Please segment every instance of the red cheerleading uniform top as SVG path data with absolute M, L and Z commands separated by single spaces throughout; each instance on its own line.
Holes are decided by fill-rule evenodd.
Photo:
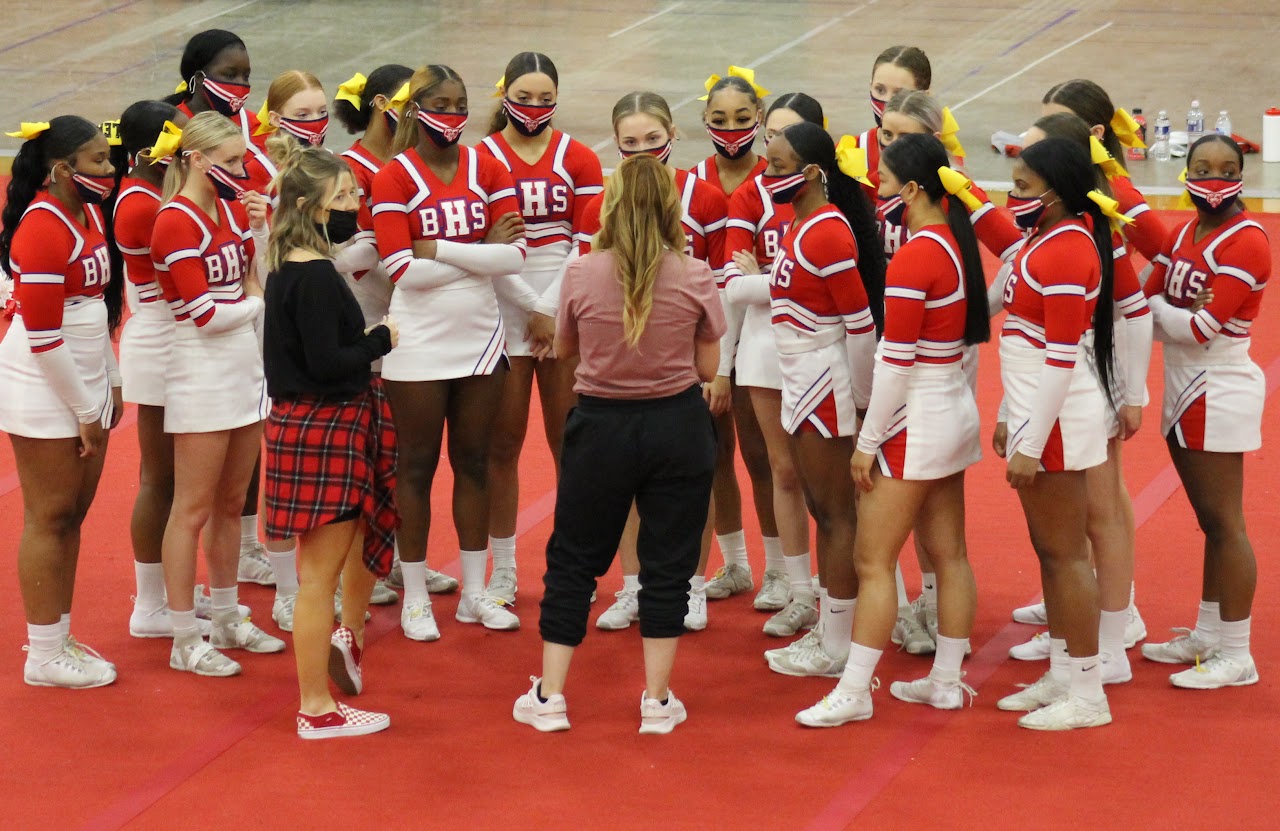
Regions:
M 110 279 L 110 264 L 102 214 L 96 206 L 84 204 L 86 221 L 83 225 L 68 213 L 62 203 L 46 191 L 38 194 L 23 214 L 12 238 L 9 269 L 14 282 L 13 295 L 27 331 L 29 347 L 36 354 L 53 350 L 64 343 L 61 331 L 65 306 L 87 298 L 99 298 Z
M 255 147 L 258 152 L 265 153 L 265 142 L 269 135 L 254 135 L 261 123 L 257 115 L 246 106 L 229 119 L 240 128 L 252 153 Z M 177 105 L 177 109 L 190 118 L 194 115 L 189 105 L 189 101 L 185 101 Z
M 150 304 L 163 300 L 163 296 L 156 277 L 155 267 L 151 257 L 151 244 L 155 220 L 161 205 L 161 191 L 146 180 L 129 177 L 123 180 L 115 205 L 113 222 L 117 244 L 125 264 L 127 280 L 136 290 L 139 303 Z
M 372 182 L 375 176 L 382 168 L 383 162 L 363 145 L 358 138 L 352 147 L 340 154 L 350 168 L 357 186 L 360 200 L 357 223 L 360 230 L 371 232 L 373 228 L 373 218 L 371 208 Z
M 1128 176 L 1117 176 L 1109 180 L 1114 197 L 1119 204 L 1119 210 L 1135 221 L 1123 227 L 1124 236 L 1143 257 L 1152 262 L 1164 249 L 1170 232 L 1161 218 L 1152 210 Z
M 696 165 L 691 172 L 700 179 L 714 186 L 728 197 L 732 197 L 732 193 L 726 190 L 721 180 L 717 160 L 718 154 L 709 157 Z M 738 189 L 744 188 L 764 172 L 767 167 L 768 163 L 766 158 L 758 156 L 756 163 L 746 178 Z
M 1101 268 L 1093 238 L 1084 221 L 1072 218 L 1064 221 L 1028 239 L 1015 256 L 1011 275 L 1005 287 L 1004 306 L 1008 312 L 1001 337 L 1019 337 L 1037 348 L 1046 350 L 1046 365 L 1068 369 L 1074 368 L 1079 341 L 1092 327 L 1092 317 L 1099 293 Z
M 156 216 L 151 243 L 151 254 L 159 286 L 177 321 L 194 323 L 198 327 L 207 327 L 222 309 L 235 306 L 245 300 L 243 283 L 254 255 L 253 242 L 247 218 L 240 204 L 215 199 L 217 211 L 216 221 L 186 197 L 178 196 L 162 206 Z
M 762 178 L 756 175 L 733 193 L 729 199 L 728 216 L 724 238 L 724 281 L 726 286 L 735 277 L 741 276 L 741 272 L 732 258 L 733 253 L 743 250 L 753 251 L 759 265 L 768 271 L 780 250 L 781 239 L 794 219 L 794 210 L 791 204 L 774 204 L 764 187 Z
M 910 367 L 915 363 L 944 364 L 959 362 L 963 355 L 967 313 L 963 266 L 958 244 L 949 228 L 944 224 L 924 227 L 914 235 L 890 262 L 886 272 L 885 303 L 885 325 L 881 346 L 884 361 L 897 366 Z

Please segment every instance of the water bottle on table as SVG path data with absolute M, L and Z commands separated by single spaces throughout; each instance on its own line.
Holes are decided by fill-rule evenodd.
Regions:
M 1225 110 L 1220 112 L 1215 124 L 1215 132 L 1228 137 L 1232 137 L 1233 133 L 1231 121 L 1229 117 L 1228 112 Z
M 1198 99 L 1192 101 L 1191 108 L 1187 114 L 1187 132 L 1188 150 L 1197 140 L 1203 136 L 1205 128 L 1205 118 Z
M 1169 161 L 1171 157 L 1170 135 L 1171 131 L 1171 124 L 1166 111 L 1160 110 L 1155 123 L 1154 141 L 1150 151 L 1151 157 L 1157 161 Z

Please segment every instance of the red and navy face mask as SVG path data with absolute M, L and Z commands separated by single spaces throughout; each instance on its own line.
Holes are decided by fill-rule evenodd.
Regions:
M 556 109 L 556 104 L 544 105 L 525 104 L 514 102 L 508 98 L 504 98 L 503 107 L 510 122 L 518 132 L 527 137 L 537 136 L 549 126 Z
M 1236 202 L 1243 189 L 1243 180 L 1206 177 L 1194 179 L 1188 178 L 1185 185 L 1192 201 L 1199 210 L 1210 215 L 1222 214 L 1231 208 Z
M 83 203 L 97 205 L 102 204 L 115 187 L 115 177 L 82 174 L 73 170 L 72 180 Z
M 803 172 L 791 174 L 772 175 L 767 173 L 761 175 L 762 184 L 775 204 L 791 204 L 806 182 Z
M 219 113 L 227 117 L 232 117 L 238 114 L 244 105 L 250 92 L 250 85 L 224 81 L 216 81 L 205 75 L 202 85 L 204 97 L 210 106 Z
M 644 154 L 648 154 L 656 156 L 662 163 L 666 164 L 672 151 L 673 144 L 673 140 L 668 140 L 668 142 L 658 147 L 639 150 L 627 150 L 619 149 L 620 156 L 625 159 L 634 156 Z
M 881 126 L 887 103 L 887 101 L 878 99 L 873 95 L 870 95 L 870 101 L 873 114 L 877 127 Z
M 1006 204 L 1007 208 L 1013 216 L 1015 222 L 1024 232 L 1032 230 L 1038 225 L 1048 206 L 1043 200 L 1043 195 L 1029 198 L 1009 194 Z
M 905 223 L 906 205 L 899 193 L 888 197 L 877 195 L 877 216 L 884 225 L 902 227 Z
M 445 148 L 450 147 L 458 142 L 468 121 L 468 114 L 426 110 L 419 110 L 417 116 L 432 140 L 438 147 Z
M 743 129 L 724 129 L 716 128 L 708 124 L 706 128 L 719 154 L 730 160 L 734 160 L 742 158 L 750 153 L 761 124 L 757 121 L 751 127 Z
M 319 146 L 323 144 L 330 121 L 329 116 L 325 115 L 318 118 L 305 120 L 281 118 L 279 128 L 298 139 L 305 146 Z
M 388 108 L 383 113 L 386 119 L 392 134 L 397 133 L 399 122 L 399 113 L 393 108 Z
M 214 185 L 218 198 L 230 201 L 236 200 L 245 190 L 250 177 L 247 172 L 241 176 L 237 176 L 221 166 L 216 164 L 212 164 L 207 174 Z

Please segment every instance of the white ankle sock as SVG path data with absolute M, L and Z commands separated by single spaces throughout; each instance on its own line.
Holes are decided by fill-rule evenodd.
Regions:
M 823 603 L 826 618 L 822 632 L 822 642 L 823 650 L 829 657 L 839 660 L 847 658 L 851 642 L 852 627 L 856 598 L 850 599 L 836 598 L 828 596 Z
M 293 595 L 298 591 L 298 578 L 296 561 L 297 555 L 296 541 L 287 551 L 275 552 L 267 549 L 267 555 L 274 574 L 277 595 Z
M 460 555 L 462 571 L 462 596 L 467 597 L 473 597 L 483 594 L 486 586 L 486 573 L 489 556 L 488 549 L 483 550 L 460 550 Z
M 826 589 L 820 586 L 817 590 L 815 596 L 815 601 L 818 612 L 818 626 L 822 627 L 826 622 L 830 612 L 829 595 Z
M 624 575 L 623 582 L 623 587 L 625 591 L 636 593 L 640 590 L 640 583 L 638 575 Z
M 1099 649 L 1101 656 L 1125 657 L 1125 632 L 1128 622 L 1128 612 L 1127 608 L 1121 611 L 1110 611 L 1102 610 L 1100 614 L 1099 635 Z
M 845 669 L 836 687 L 837 691 L 848 693 L 864 692 L 869 689 L 877 663 L 880 658 L 882 651 L 851 642 Z
M 747 554 L 747 547 L 744 530 L 716 536 L 716 537 L 725 565 L 735 564 L 750 569 Z
M 794 599 L 808 599 L 808 602 L 813 603 L 814 593 L 812 582 L 811 559 L 810 554 L 807 552 L 800 555 L 784 557 L 786 571 Z
M 698 575 L 690 578 L 689 584 L 691 592 L 705 592 L 706 577 L 702 575 Z
M 937 609 L 936 575 L 933 573 L 922 573 L 922 596 L 924 597 L 926 608 Z
M 906 591 L 905 582 L 901 566 L 897 565 L 895 568 L 895 581 L 897 596 L 897 602 L 898 608 L 910 607 L 910 602 Z
M 492 551 L 493 569 L 503 568 L 516 569 L 516 536 L 502 538 L 489 537 L 490 547 Z
M 241 516 L 241 540 L 240 547 L 242 553 L 254 547 L 259 543 L 258 532 L 258 515 Z
M 417 603 L 429 603 L 430 599 L 426 588 L 426 565 L 425 561 L 416 562 L 402 561 L 401 565 L 404 584 L 404 594 L 403 601 L 406 606 Z
M 1106 697 L 1102 687 L 1101 668 L 1101 659 L 1096 655 L 1084 657 L 1069 657 L 1069 691 L 1071 696 L 1091 701 L 1096 701 Z
M 185 612 L 170 611 L 170 620 L 173 628 L 174 644 L 178 646 L 192 645 L 202 639 L 197 626 L 196 615 L 194 609 Z
M 61 629 L 64 638 L 70 636 L 71 622 L 71 613 L 63 613 L 60 617 L 59 625 Z
M 1136 582 L 1131 582 L 1129 597 L 1129 605 L 1133 606 L 1135 602 L 1136 590 Z
M 154 611 L 164 606 L 166 597 L 164 580 L 163 567 L 162 563 L 142 563 L 134 561 L 136 586 L 135 605 L 138 609 L 149 612 Z
M 210 588 L 211 608 L 214 616 L 221 612 L 232 612 L 237 610 L 238 602 L 238 586 L 233 586 L 228 588 Z
M 786 572 L 785 560 L 780 537 L 762 537 L 765 560 L 765 570 L 771 572 Z
M 64 638 L 61 622 L 53 624 L 41 625 L 27 623 L 29 651 L 29 656 L 36 661 L 43 662 L 53 658 L 63 650 Z
M 964 657 L 969 644 L 969 638 L 960 639 L 950 638 L 939 634 L 936 643 L 935 658 L 931 675 L 937 674 L 939 678 L 949 680 L 954 677 L 958 679 Z
M 1200 601 L 1198 616 L 1194 631 L 1202 641 L 1212 644 L 1219 642 L 1221 622 L 1219 602 Z
M 1251 617 L 1238 621 L 1221 621 L 1219 647 L 1220 653 L 1227 657 L 1243 662 L 1250 657 L 1250 639 Z
M 1069 667 L 1069 657 L 1065 639 L 1057 639 L 1050 637 L 1050 673 L 1059 683 L 1067 684 L 1070 678 Z

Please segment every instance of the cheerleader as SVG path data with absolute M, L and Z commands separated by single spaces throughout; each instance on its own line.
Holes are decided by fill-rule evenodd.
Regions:
M 519 487 L 518 464 L 529 422 L 529 403 L 536 375 L 546 441 L 558 470 L 564 423 L 573 402 L 573 362 L 557 359 L 552 348 L 561 275 L 589 201 L 602 191 L 603 178 L 599 160 L 589 148 L 552 127 L 558 96 L 558 71 L 549 57 L 535 52 L 522 52 L 509 61 L 497 91 L 502 100 L 489 126 L 489 134 L 475 149 L 499 161 L 512 175 L 525 228 L 528 256 L 520 277 L 531 291 L 525 296 L 498 295 L 510 363 L 497 418 L 489 460 L 490 492 L 489 522 L 493 569 L 486 592 L 510 604 L 516 597 L 516 527 Z
M 1243 454 L 1261 447 L 1261 424 L 1266 392 L 1264 374 L 1249 356 L 1250 334 L 1270 272 L 1271 252 L 1267 235 L 1239 201 L 1244 161 L 1239 147 L 1229 136 L 1207 135 L 1193 144 L 1187 156 L 1186 185 L 1197 216 L 1170 236 L 1145 288 L 1154 314 L 1157 338 L 1164 343 L 1165 387 L 1161 427 L 1174 464 L 1205 537 L 1203 587 L 1197 624 L 1168 643 L 1143 645 L 1143 657 L 1164 663 L 1196 663 L 1193 667 L 1170 676 L 1173 685 L 1197 690 L 1256 684 L 1259 676 L 1250 651 L 1250 615 L 1256 584 L 1256 561 L 1246 530 L 1243 509 Z
M 258 125 L 254 131 L 254 139 L 262 144 L 263 154 L 252 154 L 246 160 L 246 170 L 250 177 L 250 189 L 266 194 L 271 189 L 279 167 L 295 145 L 322 147 L 327 134 L 330 120 L 327 96 L 318 78 L 311 71 L 289 70 L 277 76 L 269 87 L 266 99 L 257 117 Z
M 1103 686 L 1098 644 L 1098 583 L 1088 562 L 1086 470 L 1106 461 L 1106 414 L 1113 376 L 1112 309 L 1097 298 L 1113 296 L 1113 249 L 1110 224 L 1102 206 L 1111 201 L 1094 189 L 1097 180 L 1088 152 L 1069 140 L 1049 137 L 1026 149 L 1013 166 L 1012 210 L 1031 234 L 1017 254 L 1003 297 L 1008 312 L 1001 336 L 1001 366 L 1005 395 L 1003 420 L 1009 424 L 1007 481 L 1018 491 L 1032 541 L 1040 561 L 1051 636 L 1065 641 L 1068 658 L 1063 664 L 1051 660 L 1050 672 L 1030 687 L 998 701 L 1001 710 L 1028 711 L 1018 725 L 1039 730 L 1063 730 L 1109 724 L 1112 719 Z M 1094 372 L 1083 359 L 1092 353 Z
M 854 554 L 859 590 L 848 661 L 835 691 L 795 717 L 803 726 L 828 727 L 871 717 L 873 673 L 894 628 L 896 614 L 894 562 L 911 531 L 923 539 L 938 569 L 940 602 L 936 656 L 930 676 L 911 682 L 894 682 L 890 690 L 898 700 L 957 710 L 974 691 L 962 682 L 961 668 L 976 610 L 976 588 L 964 541 L 964 470 L 981 458 L 977 403 L 962 365 L 965 348 L 989 339 L 989 319 L 980 251 L 967 209 L 958 198 L 947 199 L 952 171 L 944 144 L 933 136 L 904 135 L 886 147 L 880 157 L 880 192 L 902 198 L 909 239 L 893 258 L 886 273 L 884 336 L 877 351 L 872 395 L 850 465 L 852 478 L 862 492 Z
M 15 157 L 0 224 L 0 265 L 13 280 L 16 312 L 0 345 L 0 429 L 9 434 L 23 499 L 23 530 L 18 545 L 18 574 L 28 628 L 24 680 L 28 685 L 74 688 L 100 687 L 116 681 L 116 667 L 70 635 L 71 611 L 83 521 L 94 498 L 105 459 L 109 430 L 117 424 L 123 411 L 120 383 L 109 332 L 120 322 L 122 295 L 119 281 L 112 281 L 103 218 L 98 206 L 116 185 L 107 139 L 96 125 L 76 116 L 59 116 L 46 123 L 25 123 L 16 135 L 26 139 Z
M 880 132 L 887 104 L 899 91 L 908 90 L 929 91 L 932 79 L 931 63 L 923 51 L 913 46 L 896 45 L 886 49 L 879 54 L 873 64 L 870 86 L 870 104 L 876 126 L 856 136 L 856 146 L 865 149 L 869 174 L 867 188 L 868 196 L 874 199 L 876 190 L 875 173 L 878 169 L 879 155 L 882 146 Z
M 858 415 L 868 405 L 876 337 L 867 294 L 883 295 L 884 265 L 871 206 L 858 182 L 838 164 L 835 145 L 828 133 L 817 125 L 804 122 L 787 127 L 769 142 L 765 184 L 775 204 L 793 204 L 795 219 L 783 237 L 771 274 L 772 322 L 782 377 L 781 423 L 790 435 L 808 506 L 816 521 L 820 592 L 817 624 L 812 634 L 787 647 L 765 653 L 771 670 L 788 675 L 833 675 L 843 670 L 849 650 L 852 617 L 858 585 L 851 552 L 856 528 L 855 493 L 848 467 Z
M 366 330 L 361 310 L 331 260 L 332 245 L 344 242 L 355 232 L 354 224 L 331 220 L 354 212 L 359 203 L 353 175 L 342 159 L 320 149 L 293 147 L 284 154 L 277 183 L 280 200 L 267 258 L 272 277 L 267 284 L 264 336 L 265 373 L 272 406 L 266 430 L 266 508 L 268 536 L 275 539 L 300 538 L 302 552 L 299 597 L 293 610 L 294 638 L 300 694 L 297 728 L 300 738 L 315 739 L 368 734 L 388 728 L 391 720 L 385 714 L 361 711 L 333 700 L 328 684 L 330 675 L 345 694 L 361 693 L 365 614 L 377 574 L 390 570 L 396 517 L 394 501 L 395 434 L 386 397 L 370 371 L 370 362 L 392 350 L 397 340 L 397 325 L 389 317 Z M 331 634 L 332 598 L 341 572 L 345 589 L 341 626 Z
M 286 644 L 259 629 L 238 608 L 236 569 L 239 558 L 237 529 L 261 439 L 266 400 L 257 334 L 263 307 L 260 285 L 250 267 L 254 257 L 250 226 L 265 224 L 266 201 L 256 196 L 242 196 L 245 205 L 233 202 L 244 182 L 245 141 L 233 123 L 216 113 L 206 112 L 193 117 L 182 132 L 180 145 L 166 174 L 163 203 L 155 221 L 150 249 L 159 285 L 176 319 L 174 339 L 165 376 L 164 430 L 173 435 L 175 473 L 173 505 L 161 548 L 174 638 L 169 665 L 174 669 L 217 678 L 239 674 L 241 666 L 218 650 L 233 647 L 261 653 L 282 652 Z M 212 625 L 209 643 L 201 639 L 192 605 L 197 546 L 203 530 L 211 585 Z
M 753 501 L 767 556 L 781 557 L 781 549 L 773 506 L 773 486 L 767 448 L 747 390 L 734 382 L 734 359 L 746 309 L 732 304 L 724 297 L 724 271 L 721 267 L 721 288 L 729 329 L 722 344 L 720 372 L 709 386 L 713 409 L 726 408 L 717 419 L 717 434 L 720 445 L 715 486 L 716 512 L 716 538 L 725 563 L 704 586 L 708 599 L 722 599 L 754 588 L 742 524 L 741 496 L 734 459 L 735 429 L 752 488 Z M 733 66 L 724 78 L 713 74 L 707 81 L 703 121 L 717 153 L 695 166 L 693 173 L 729 197 L 761 174 L 768 163 L 754 152 L 755 139 L 761 128 L 764 114 L 761 99 L 769 92 L 755 84 L 752 70 Z
M 747 391 L 767 450 L 778 538 L 764 537 L 765 565 L 761 588 L 752 605 L 759 610 L 776 612 L 764 625 L 765 634 L 786 638 L 817 621 L 817 604 L 812 581 L 808 515 L 789 437 L 781 422 L 781 377 L 771 324 L 769 271 L 779 250 L 779 241 L 795 217 L 791 204 L 773 204 L 761 176 L 756 176 L 732 193 L 725 237 L 725 295 L 731 308 L 744 310 L 740 330 L 734 349 L 734 371 L 738 384 Z M 803 121 L 822 126 L 825 120 L 820 103 L 804 93 L 788 93 L 774 100 L 764 120 L 766 140 L 770 140 L 784 128 Z
M 448 454 L 454 474 L 453 509 L 463 571 L 462 596 L 455 619 L 499 630 L 517 630 L 520 621 L 501 600 L 485 593 L 489 498 L 487 474 L 490 440 L 506 371 L 504 328 L 495 295 L 495 281 L 515 282 L 524 264 L 523 226 L 509 173 L 494 159 L 457 145 L 468 118 L 466 89 L 458 75 L 446 66 L 432 65 L 415 72 L 393 149 L 399 154 L 373 178 L 372 210 L 381 261 L 395 284 L 389 311 L 402 325 L 400 345 L 384 358 L 382 370 L 399 435 L 399 473 L 396 496 L 403 521 L 399 534 L 405 592 L 401 623 L 407 638 L 429 641 L 440 637 L 427 592 L 425 555 L 431 515 L 430 493 L 446 423 L 449 430 Z

